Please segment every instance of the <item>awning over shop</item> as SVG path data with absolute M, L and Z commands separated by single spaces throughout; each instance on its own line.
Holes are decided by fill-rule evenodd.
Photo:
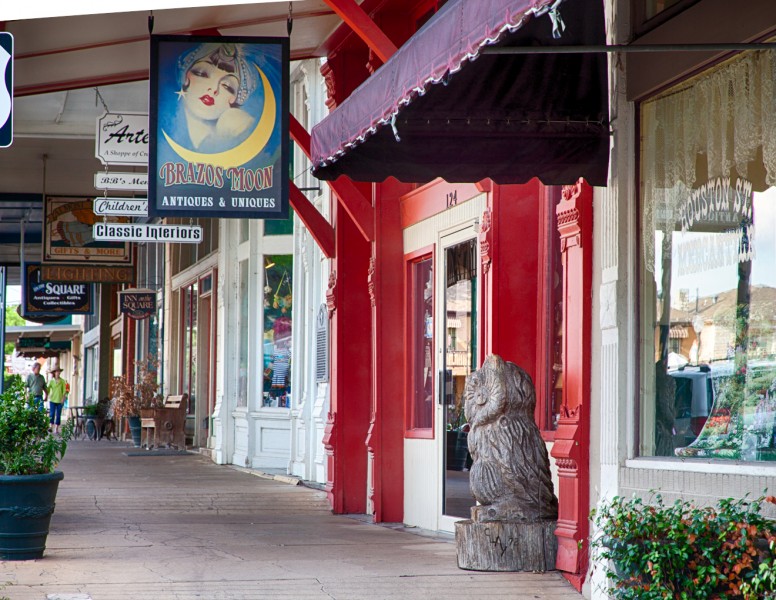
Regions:
M 58 356 L 60 353 L 70 351 L 72 340 L 82 333 L 81 325 L 67 324 L 57 324 L 59 325 L 10 326 L 6 327 L 5 343 L 14 342 L 18 354 L 29 358 Z
M 536 176 L 546 184 L 570 184 L 582 176 L 593 185 L 606 185 L 609 146 L 607 60 L 603 53 L 494 55 L 481 52 L 487 45 L 514 46 L 588 45 L 605 43 L 603 6 L 601 0 L 449 0 L 437 14 L 312 131 L 313 173 L 323 180 L 333 180 L 344 174 L 358 181 L 381 181 L 390 176 L 406 182 L 424 183 L 440 176 L 450 182 L 478 181 L 489 177 L 499 183 L 522 183 Z
M 680 326 L 672 326 L 669 331 L 669 338 L 674 339 L 683 339 L 688 337 L 689 335 L 686 327 Z

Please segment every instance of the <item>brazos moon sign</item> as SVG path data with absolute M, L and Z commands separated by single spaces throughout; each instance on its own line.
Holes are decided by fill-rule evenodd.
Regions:
M 287 38 L 210 37 L 201 36 L 151 36 L 150 116 L 149 215 L 165 217 L 199 217 L 284 219 L 288 217 L 289 112 L 288 75 L 289 46 Z

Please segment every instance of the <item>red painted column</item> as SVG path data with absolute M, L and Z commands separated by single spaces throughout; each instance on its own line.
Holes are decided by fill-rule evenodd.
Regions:
M 411 186 L 390 179 L 383 183 L 375 185 L 375 241 L 372 245 L 368 282 L 371 303 L 373 391 L 369 430 L 366 440 L 370 470 L 369 495 L 374 513 L 374 522 L 403 522 L 404 487 L 403 459 L 404 451 L 404 404 L 402 378 L 404 374 L 404 315 L 406 296 L 404 289 L 403 237 L 399 204 L 400 196 L 411 190 Z
M 579 590 L 584 580 L 588 558 L 589 466 L 590 408 L 590 377 L 592 278 L 592 189 L 580 179 L 575 185 L 562 187 L 562 199 L 557 207 L 558 228 L 560 235 L 563 270 L 563 398 L 560 418 L 552 453 L 559 470 L 559 516 L 556 534 L 558 541 L 557 567 Z
M 335 210 L 335 231 L 336 257 L 332 262 L 327 301 L 331 321 L 330 336 L 331 345 L 330 394 L 330 406 L 323 441 L 327 463 L 327 493 L 334 513 L 364 513 L 366 509 L 367 463 L 364 445 L 369 424 L 371 380 L 371 320 L 370 301 L 366 283 L 370 252 L 370 246 L 346 212 L 338 207 Z
M 539 287 L 538 244 L 540 220 L 540 200 L 543 187 L 538 180 L 534 179 L 525 184 L 494 186 L 493 195 L 489 252 L 492 262 L 490 269 L 491 281 L 491 290 L 490 322 L 483 322 L 484 327 L 490 328 L 491 352 L 522 367 L 535 379 L 537 370 L 536 355 L 538 296 L 537 291 Z M 483 217 L 480 226 L 482 231 L 485 221 Z

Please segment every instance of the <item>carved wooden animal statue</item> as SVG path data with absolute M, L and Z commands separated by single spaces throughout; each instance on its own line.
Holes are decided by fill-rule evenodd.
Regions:
M 557 519 L 558 505 L 551 479 L 547 450 L 533 416 L 536 402 L 535 388 L 530 377 L 522 368 L 495 355 L 489 355 L 482 367 L 467 378 L 464 394 L 464 411 L 471 428 L 468 437 L 468 446 L 473 459 L 470 475 L 470 485 L 473 496 L 482 505 L 472 508 L 472 519 L 476 521 L 510 520 L 527 521 Z

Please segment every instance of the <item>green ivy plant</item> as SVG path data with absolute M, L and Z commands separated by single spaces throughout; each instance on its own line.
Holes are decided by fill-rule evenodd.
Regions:
M 596 569 L 602 564 L 610 587 L 609 592 L 613 598 L 624 600 L 676 599 L 681 600 L 728 599 L 757 600 L 776 597 L 776 522 L 763 516 L 761 510 L 764 502 L 776 504 L 776 496 L 763 496 L 755 500 L 741 499 L 721 499 L 715 507 L 698 507 L 688 501 L 676 500 L 672 505 L 665 504 L 661 495 L 654 493 L 648 504 L 638 497 L 627 499 L 617 496 L 591 512 L 591 519 L 599 532 L 591 543 Z
M 24 385 L 17 381 L 0 395 L 0 475 L 21 475 L 52 473 L 64 455 L 73 430 L 72 422 L 65 423 L 59 437 L 49 432 L 49 416 L 34 405 L 31 399 L 27 397 Z

